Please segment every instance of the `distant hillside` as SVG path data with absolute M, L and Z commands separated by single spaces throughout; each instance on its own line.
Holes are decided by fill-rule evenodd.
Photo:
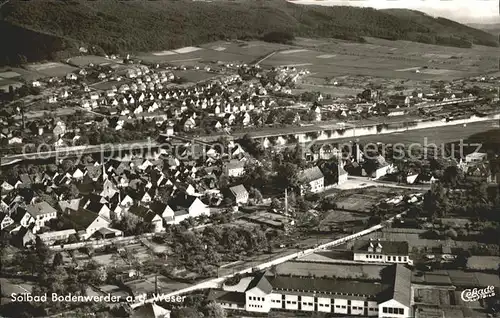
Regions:
M 469 24 L 469 26 L 474 28 L 479 29 L 499 37 L 500 33 L 500 23 L 495 23 L 493 24 Z
M 12 0 L 0 9 L 1 14 L 0 33 L 5 38 L 0 49 L 0 64 L 12 64 L 27 60 L 32 61 L 60 58 L 73 53 L 81 45 L 92 45 L 97 52 L 118 53 L 169 49 L 223 39 L 241 39 L 260 38 L 269 32 L 284 32 L 306 37 L 329 37 L 364 42 L 363 36 L 369 36 L 395 40 L 399 39 L 463 47 L 469 47 L 473 44 L 497 46 L 496 38 L 489 34 L 446 19 L 435 19 L 416 11 L 392 10 L 379 11 L 371 8 L 307 6 L 298 5 L 281 0 L 263 0 L 232 2 L 206 2 L 177 0 L 135 1 L 42 0 L 32 1 Z

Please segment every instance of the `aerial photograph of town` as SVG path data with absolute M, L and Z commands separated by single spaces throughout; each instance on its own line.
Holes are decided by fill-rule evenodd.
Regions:
M 59 318 L 88 317 L 187 318 L 308 317 L 464 318 L 500 317 L 500 13 L 498 0 L 21 0 L 0 0 L 0 152 L 0 318 L 55 317 Z

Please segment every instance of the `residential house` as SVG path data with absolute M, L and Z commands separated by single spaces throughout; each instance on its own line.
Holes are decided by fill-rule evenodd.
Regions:
M 14 223 L 14 221 L 9 215 L 9 214 L 2 212 L 0 212 L 0 230 L 2 230 L 8 226 L 9 226 Z
M 186 118 L 182 125 L 184 131 L 190 131 L 196 127 L 196 123 L 194 119 L 191 117 L 187 117 L 189 118 Z
M 229 188 L 228 195 L 236 204 L 245 204 L 247 203 L 249 198 L 249 194 L 248 192 L 243 185 L 238 185 Z
M 13 235 L 12 240 L 15 246 L 22 247 L 26 247 L 26 246 L 34 244 L 36 240 L 36 236 L 35 236 L 30 228 L 24 227 L 22 227 Z
M 491 182 L 492 178 L 491 171 L 487 164 L 483 163 L 475 163 L 477 164 L 470 165 L 467 167 L 465 176 L 467 180 L 480 181 Z
M 58 121 L 53 129 L 53 133 L 56 138 L 64 136 L 64 135 L 66 132 L 66 126 L 63 122 L 59 121 Z
M 191 217 L 195 218 L 201 215 L 210 215 L 210 211 L 209 207 L 205 204 L 197 197 L 185 194 L 179 194 L 171 203 L 171 205 L 175 211 L 176 215 L 174 215 L 174 222 L 178 224 L 178 220 L 188 218 L 186 217 Z M 186 211 L 188 216 L 184 216 Z M 177 212 L 181 212 L 178 216 Z
M 163 218 L 158 214 L 157 214 L 148 208 L 140 205 L 133 205 L 128 209 L 127 213 L 127 217 L 135 218 L 147 224 L 151 225 L 153 232 L 157 233 L 163 231 L 164 231 Z
M 34 221 L 34 225 L 33 232 L 34 233 L 38 232 L 41 228 L 45 226 L 45 223 L 52 219 L 57 219 L 57 211 L 46 202 L 43 201 L 38 203 L 26 206 L 26 210 L 28 214 L 32 217 Z
M 316 121 L 320 121 L 322 120 L 321 109 L 318 105 L 313 105 L 311 109 L 311 113 L 312 112 L 314 116 L 314 120 Z
M 388 164 L 383 156 L 379 155 L 373 162 L 371 161 L 365 162 L 364 166 L 363 164 L 362 175 L 374 179 L 378 179 L 388 174 L 389 172 L 392 168 L 392 166 Z
M 225 174 L 229 177 L 238 177 L 244 175 L 245 161 L 234 159 L 233 159 L 228 162 L 224 164 L 223 170 Z
M 81 208 L 77 211 L 72 211 L 64 216 L 73 226 L 81 240 L 87 240 L 95 234 L 99 230 L 102 228 L 108 228 L 111 222 L 110 220 L 98 214 L 83 208 Z
M 465 162 L 468 163 L 475 163 L 482 162 L 487 160 L 487 154 L 485 153 L 474 152 L 465 156 Z
M 166 223 L 170 223 L 174 221 L 174 217 L 175 213 L 173 209 L 167 204 L 156 201 L 151 203 L 150 208 L 154 213 L 161 216 L 165 222 Z
M 324 191 L 324 176 L 319 167 L 315 166 L 316 167 L 309 168 L 304 170 L 299 173 L 298 177 L 302 185 L 301 188 L 301 193 L 309 191 L 313 193 L 319 193 Z

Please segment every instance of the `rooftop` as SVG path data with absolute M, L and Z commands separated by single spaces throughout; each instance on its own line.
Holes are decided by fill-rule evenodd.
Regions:
M 376 297 L 381 293 L 391 288 L 391 285 L 371 282 L 363 282 L 348 280 L 339 280 L 328 278 L 321 278 L 276 276 L 277 277 L 268 277 L 269 281 L 272 286 L 273 290 L 292 290 L 300 292 L 332 293 L 349 295 L 355 297 Z
M 57 213 L 57 211 L 46 202 L 45 201 L 30 205 L 26 206 L 26 211 L 31 215 L 36 218 L 38 216 L 48 214 Z
M 353 252 L 357 253 L 361 252 L 366 253 L 372 253 L 369 251 L 370 243 L 374 250 L 371 252 L 375 252 L 375 251 L 379 244 L 382 247 L 380 252 L 386 255 L 398 255 L 402 256 L 404 255 L 408 255 L 409 251 L 409 247 L 408 242 L 399 241 L 380 241 L 376 240 L 370 241 L 365 240 L 355 241 L 353 248 Z
M 310 182 L 325 177 L 319 168 L 320 167 L 314 167 L 306 169 L 299 173 L 299 179 L 303 181 L 304 182 Z

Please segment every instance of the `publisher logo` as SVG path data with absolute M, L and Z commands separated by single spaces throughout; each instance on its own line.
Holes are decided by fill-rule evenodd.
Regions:
M 461 299 L 466 302 L 470 302 L 495 296 L 495 287 L 493 286 L 488 286 L 487 288 L 481 289 L 476 288 L 472 289 L 467 289 L 461 292 Z

